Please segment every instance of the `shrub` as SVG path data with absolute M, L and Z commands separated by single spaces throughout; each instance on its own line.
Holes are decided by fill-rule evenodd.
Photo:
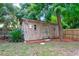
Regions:
M 10 41 L 13 42 L 19 42 L 23 41 L 23 37 L 22 34 L 23 36 L 21 29 L 14 29 L 16 30 L 12 30 L 10 33 L 10 37 L 11 37 Z

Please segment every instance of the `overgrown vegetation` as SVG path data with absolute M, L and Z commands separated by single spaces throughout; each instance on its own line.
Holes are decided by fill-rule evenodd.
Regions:
M 14 29 L 16 30 L 12 30 L 10 33 L 10 37 L 11 37 L 10 41 L 13 42 L 22 42 L 23 40 L 22 34 L 23 35 L 21 30 L 19 29 Z

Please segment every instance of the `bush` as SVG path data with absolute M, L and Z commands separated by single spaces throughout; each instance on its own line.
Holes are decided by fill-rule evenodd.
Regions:
M 16 30 L 12 30 L 10 33 L 10 37 L 11 37 L 10 41 L 13 42 L 22 42 L 23 41 L 23 37 L 21 29 L 14 29 Z

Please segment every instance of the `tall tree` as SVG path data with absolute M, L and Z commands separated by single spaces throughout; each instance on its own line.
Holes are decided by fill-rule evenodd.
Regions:
M 13 28 L 11 29 L 16 28 L 18 20 L 17 21 L 16 13 L 18 9 L 17 7 L 10 3 L 10 4 L 5 3 L 7 4 L 4 3 L 2 4 L 0 4 L 0 8 L 1 6 L 0 11 L 1 11 L 0 14 L 0 21 L 4 21 L 5 25 L 5 28 L 11 27 Z

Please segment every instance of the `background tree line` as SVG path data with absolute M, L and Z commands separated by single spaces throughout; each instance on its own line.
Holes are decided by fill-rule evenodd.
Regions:
M 45 21 L 49 23 L 55 23 L 56 25 L 57 21 L 56 10 L 59 9 L 60 11 L 59 13 L 61 17 L 62 22 L 61 20 L 63 28 L 79 28 L 79 4 L 67 4 L 65 3 L 61 4 L 51 3 L 53 4 L 47 3 L 36 3 L 32 4 L 34 3 L 30 4 L 26 3 L 21 4 L 23 3 L 19 4 L 20 6 L 20 8 L 10 3 L 9 4 L 5 3 L 1 3 L 0 6 L 0 23 L 4 22 L 5 23 L 5 27 L 11 29 L 19 27 L 19 20 L 21 20 L 21 18 L 26 18 L 30 19 L 39 20 L 42 18 L 44 18 L 43 22 L 44 21 Z

